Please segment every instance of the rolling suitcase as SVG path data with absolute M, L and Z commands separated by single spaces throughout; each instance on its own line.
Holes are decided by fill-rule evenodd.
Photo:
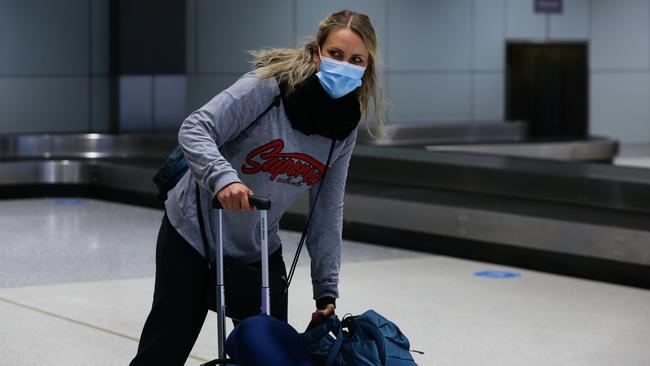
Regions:
M 223 228 L 222 219 L 223 209 L 221 205 L 215 197 L 212 202 L 212 207 L 218 209 L 219 225 L 219 237 L 217 242 L 215 263 L 216 267 L 216 281 L 217 291 L 216 295 L 217 323 L 218 349 L 218 358 L 203 364 L 201 366 L 233 365 L 234 362 L 226 357 L 225 346 L 226 336 L 225 332 L 226 320 L 225 295 L 223 253 L 223 239 L 222 232 Z M 269 279 L 267 217 L 267 213 L 271 206 L 271 201 L 267 198 L 256 196 L 250 196 L 249 201 L 250 205 L 255 207 L 260 213 L 261 223 L 260 227 L 261 241 L 261 270 L 262 276 L 261 299 L 261 312 L 266 315 L 270 316 L 270 292 Z

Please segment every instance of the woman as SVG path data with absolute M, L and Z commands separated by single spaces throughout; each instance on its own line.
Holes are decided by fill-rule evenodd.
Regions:
M 311 319 L 318 323 L 333 313 L 338 292 L 344 190 L 350 156 L 355 144 L 357 126 L 361 116 L 367 117 L 372 103 L 377 123 L 381 129 L 381 96 L 375 72 L 378 53 L 376 36 L 368 16 L 350 11 L 339 11 L 322 20 L 313 40 L 298 49 L 274 49 L 254 52 L 256 67 L 187 118 L 180 128 L 179 143 L 188 162 L 190 174 L 186 174 L 168 195 L 165 214 L 158 237 L 156 257 L 156 279 L 153 305 L 143 330 L 138 352 L 131 365 L 183 364 L 192 348 L 207 314 L 206 293 L 215 290 L 208 285 L 208 273 L 198 217 L 201 213 L 206 225 L 207 243 L 215 243 L 218 214 L 209 205 L 215 195 L 223 207 L 223 238 L 225 256 L 259 268 L 259 216 L 249 207 L 248 196 L 254 193 L 271 199 L 272 207 L 268 214 L 269 268 L 287 277 L 277 225 L 285 210 L 307 190 L 313 203 L 331 152 L 331 161 L 314 210 L 311 228 L 306 241 L 311 260 L 311 273 L 316 310 Z M 287 303 L 285 298 L 271 303 L 271 315 L 281 320 L 287 320 Z M 196 181 L 200 187 L 200 211 L 196 210 Z M 238 285 L 226 281 L 226 288 Z M 210 258 L 216 257 L 212 246 Z M 274 107 L 278 95 L 281 103 Z

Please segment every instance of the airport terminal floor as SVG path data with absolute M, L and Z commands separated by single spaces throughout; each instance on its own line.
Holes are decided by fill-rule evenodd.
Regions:
M 345 240 L 337 314 L 357 314 L 371 308 L 395 322 L 410 340 L 412 349 L 425 352 L 414 356 L 419 365 L 650 365 L 650 291 L 642 289 L 567 277 L 517 268 L 391 248 Z M 4 199 L 0 205 L 0 230 L 3 244 L 0 248 L 0 365 L 126 365 L 135 353 L 140 332 L 151 305 L 153 289 L 155 239 L 163 210 L 85 198 Z M 307 252 L 299 264 L 290 293 L 289 321 L 299 331 L 306 327 L 313 309 Z M 186 365 L 197 365 L 216 356 L 216 315 L 210 313 Z M 286 261 L 290 263 L 300 233 L 282 231 Z

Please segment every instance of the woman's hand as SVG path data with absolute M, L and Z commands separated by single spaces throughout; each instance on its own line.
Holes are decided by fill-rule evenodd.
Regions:
M 312 318 L 311 320 L 312 324 L 317 325 L 322 324 L 327 318 L 335 313 L 335 308 L 334 304 L 329 304 L 322 310 L 318 310 L 312 313 Z
M 255 193 L 242 183 L 232 183 L 221 189 L 217 194 L 218 201 L 220 202 L 224 209 L 229 210 L 238 211 L 255 210 L 255 208 L 250 206 L 248 196 Z

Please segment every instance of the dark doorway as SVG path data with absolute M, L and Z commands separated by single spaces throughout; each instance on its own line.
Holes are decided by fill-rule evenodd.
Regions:
M 511 120 L 523 120 L 528 121 L 530 139 L 546 140 L 551 139 L 557 140 L 586 138 L 588 133 L 588 80 L 587 43 L 554 43 L 550 44 L 516 43 L 508 43 L 506 53 L 506 119 Z

